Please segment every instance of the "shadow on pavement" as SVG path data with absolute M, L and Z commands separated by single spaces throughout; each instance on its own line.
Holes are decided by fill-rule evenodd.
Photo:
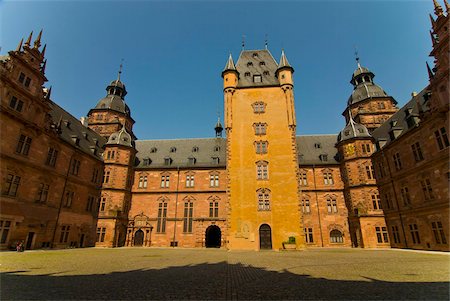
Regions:
M 88 299 L 131 300 L 156 299 L 160 300 L 175 299 L 207 299 L 211 300 L 240 299 L 252 300 L 261 299 L 318 299 L 325 300 L 348 299 L 368 300 L 407 299 L 449 300 L 449 282 L 389 282 L 366 278 L 368 281 L 353 281 L 331 280 L 320 278 L 314 278 L 307 275 L 297 275 L 285 270 L 281 272 L 272 271 L 239 264 L 230 264 L 226 262 L 222 262 L 214 264 L 203 264 L 155 269 L 115 272 L 108 274 L 82 275 L 72 275 L 68 276 L 52 274 L 40 275 L 26 275 L 21 271 L 10 272 L 1 274 L 1 300 L 37 300 Z

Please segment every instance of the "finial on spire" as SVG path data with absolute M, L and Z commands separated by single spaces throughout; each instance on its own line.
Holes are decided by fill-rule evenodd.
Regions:
M 123 63 L 124 59 L 122 57 L 121 62 L 119 69 L 117 82 L 118 81 L 120 81 L 120 77 L 122 72 L 123 67 Z
M 268 47 L 268 35 L 266 32 L 265 37 L 265 48 L 267 51 Z
M 44 44 L 43 48 L 41 52 L 41 53 L 43 57 L 45 56 L 46 48 L 46 44 Z
M 30 46 L 33 32 L 32 30 L 31 32 L 26 42 L 25 41 L 25 46 L 29 46 L 28 47 Z
M 23 38 L 22 38 L 19 43 L 16 49 L 16 50 L 18 53 L 21 49 L 23 42 Z
M 427 70 L 428 72 L 429 80 L 433 79 L 434 77 L 433 71 L 431 69 L 427 61 L 426 63 Z
M 361 66 L 359 60 L 360 60 L 357 47 L 355 45 L 354 49 L 355 49 L 354 55 L 355 53 L 355 59 L 357 63 L 358 68 L 362 67 Z
M 435 26 L 435 21 L 431 13 L 430 12 L 429 16 L 431 23 L 433 30 Z
M 34 48 L 37 49 L 41 46 L 41 43 L 40 43 L 43 30 L 42 28 L 40 32 L 39 32 L 38 36 L 34 42 Z
M 440 17 L 441 16 L 443 15 L 443 10 L 439 3 L 438 4 L 437 0 L 433 0 L 434 5 L 435 9 L 434 11 L 436 16 Z
M 245 37 L 247 36 L 243 35 L 242 36 L 242 50 L 246 49 L 245 48 Z

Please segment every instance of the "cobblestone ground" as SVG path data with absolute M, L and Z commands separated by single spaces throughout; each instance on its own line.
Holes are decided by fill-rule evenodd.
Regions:
M 96 299 L 120 300 L 127 299 L 207 299 L 211 300 L 238 299 L 316 299 L 325 300 L 348 299 L 364 300 L 409 299 L 449 300 L 449 254 L 438 254 L 397 250 L 323 249 L 312 249 L 296 252 L 274 252 L 228 251 L 220 249 L 158 249 L 134 248 L 96 249 L 92 248 L 48 251 L 30 251 L 22 253 L 8 252 L 0 253 L 1 291 L 1 300 Z

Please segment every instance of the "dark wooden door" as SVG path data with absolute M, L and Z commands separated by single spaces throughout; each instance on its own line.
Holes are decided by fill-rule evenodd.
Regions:
M 266 224 L 262 224 L 264 225 L 261 225 L 259 230 L 260 242 L 260 249 L 272 249 L 271 230 L 270 226 Z
M 134 246 L 141 246 L 143 245 L 144 237 L 144 232 L 142 230 L 138 230 L 138 232 L 137 230 L 134 236 Z

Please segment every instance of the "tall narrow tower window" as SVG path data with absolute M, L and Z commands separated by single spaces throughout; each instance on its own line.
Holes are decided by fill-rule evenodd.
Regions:
M 270 211 L 270 190 L 266 189 L 261 189 L 257 191 L 258 205 L 258 211 Z

